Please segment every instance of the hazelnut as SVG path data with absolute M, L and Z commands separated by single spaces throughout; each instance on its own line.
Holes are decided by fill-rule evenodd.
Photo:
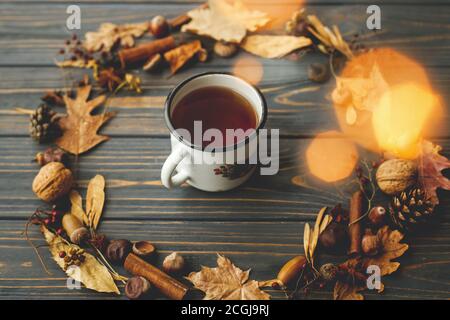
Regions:
M 384 207 L 380 206 L 376 206 L 371 209 L 369 213 L 368 218 L 370 222 L 373 226 L 380 226 L 384 224 L 385 223 L 386 211 Z
M 130 299 L 138 299 L 145 295 L 147 293 L 148 293 L 151 288 L 150 282 L 146 279 L 140 276 L 135 276 L 133 277 L 128 279 L 128 280 L 125 287 L 125 292 L 126 296 Z
M 364 236 L 363 236 L 361 244 L 361 247 L 364 254 L 371 256 L 378 254 L 380 246 L 380 242 L 378 237 L 368 230 Z
M 169 33 L 169 25 L 164 16 L 158 15 L 153 18 L 150 23 L 150 29 L 153 35 L 157 38 L 162 38 L 168 35 Z
M 106 255 L 109 260 L 114 263 L 119 263 L 123 262 L 127 255 L 131 252 L 132 248 L 132 243 L 128 240 L 123 239 L 120 239 L 116 240 L 111 240 L 106 250 Z
M 328 64 L 324 63 L 313 63 L 309 65 L 308 70 L 308 76 L 309 80 L 310 80 L 317 83 L 323 83 L 329 80 L 331 74 L 330 71 Z
M 89 234 L 88 230 L 84 227 L 83 223 L 75 216 L 71 214 L 65 214 L 62 219 L 62 225 L 64 229 L 69 237 L 72 243 L 78 244 L 83 240 L 88 238 Z
M 417 172 L 417 164 L 414 160 L 396 159 L 392 159 L 386 161 L 381 164 L 377 170 L 376 174 L 376 178 L 378 185 L 383 192 L 389 195 L 393 195 L 401 192 L 405 190 L 411 186 L 416 182 Z
M 344 224 L 333 222 L 320 234 L 319 238 L 319 242 L 322 247 L 329 252 L 337 252 L 344 249 L 348 239 L 347 228 Z
M 214 46 L 214 50 L 215 54 L 221 57 L 226 58 L 233 56 L 237 51 L 238 49 L 237 45 L 232 43 L 228 43 L 219 41 L 217 42 L 216 42 Z
M 208 59 L 208 51 L 206 49 L 202 48 L 201 48 L 199 52 L 198 50 L 197 57 L 200 62 L 206 62 Z
M 164 259 L 163 264 L 163 270 L 167 273 L 177 273 L 181 271 L 184 268 L 185 264 L 184 258 L 176 252 L 173 252 Z
M 46 202 L 53 202 L 58 199 L 67 194 L 72 188 L 73 180 L 72 172 L 68 169 L 60 162 L 50 162 L 41 168 L 39 172 L 35 178 L 32 185 L 32 189 L 35 194 L 42 200 Z
M 154 245 L 147 241 L 138 241 L 133 244 L 132 251 L 137 255 L 142 257 L 151 255 L 151 254 L 155 252 L 155 248 Z

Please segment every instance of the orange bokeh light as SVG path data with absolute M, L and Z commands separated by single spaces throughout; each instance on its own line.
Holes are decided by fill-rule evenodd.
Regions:
M 257 58 L 250 56 L 244 56 L 237 59 L 233 66 L 232 73 L 237 76 L 245 80 L 254 85 L 258 84 L 263 78 L 264 72 L 263 66 L 261 62 Z
M 381 73 L 388 86 L 388 90 L 375 105 L 375 109 L 371 111 L 363 110 L 358 110 L 357 123 L 350 125 L 346 123 L 346 108 L 336 105 L 335 110 L 342 132 L 351 137 L 359 144 L 373 151 L 387 151 L 397 156 L 410 158 L 414 155 L 417 141 L 426 134 L 430 134 L 432 129 L 429 125 L 429 115 L 433 112 L 434 124 L 438 123 L 442 116 L 442 111 L 431 87 L 426 71 L 420 64 L 408 57 L 390 48 L 381 48 L 362 53 L 347 63 L 340 76 L 347 78 L 367 78 L 376 63 Z M 376 120 L 372 118 L 376 115 Z
M 306 153 L 307 164 L 311 173 L 320 179 L 327 182 L 335 182 L 343 179 L 351 175 L 358 161 L 358 153 L 355 144 L 350 140 L 345 138 L 342 133 L 335 131 L 329 131 L 318 134 L 308 147 Z
M 266 13 L 270 16 L 271 20 L 263 29 L 278 29 L 283 28 L 287 20 L 290 19 L 293 13 L 301 8 L 305 2 L 305 0 L 282 0 L 284 1 L 276 0 L 241 0 L 247 8 L 254 10 L 258 10 Z

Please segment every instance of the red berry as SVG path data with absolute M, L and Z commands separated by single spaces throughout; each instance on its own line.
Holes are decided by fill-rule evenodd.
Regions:
M 64 251 L 60 251 L 59 253 L 59 257 L 62 258 L 64 258 L 66 256 L 66 252 Z
M 45 219 L 44 222 L 45 225 L 49 225 L 50 223 L 50 219 Z
M 61 235 L 63 231 L 60 227 L 59 229 L 57 229 L 56 233 L 59 235 Z

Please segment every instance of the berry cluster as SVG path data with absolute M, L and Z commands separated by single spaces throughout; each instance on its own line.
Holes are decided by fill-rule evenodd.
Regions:
M 68 252 L 64 251 L 60 251 L 58 255 L 64 262 L 64 266 L 63 268 L 65 272 L 70 266 L 80 266 L 85 260 L 86 259 L 84 250 L 76 247 L 71 247 L 68 251 Z

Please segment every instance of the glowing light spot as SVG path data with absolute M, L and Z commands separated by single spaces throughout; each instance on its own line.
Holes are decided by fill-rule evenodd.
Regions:
M 412 159 L 418 156 L 419 152 L 419 146 L 424 128 L 433 111 L 438 104 L 438 100 L 434 94 L 427 88 L 422 87 L 412 83 L 407 83 L 392 87 L 382 96 L 377 106 L 373 112 L 372 121 L 376 138 L 381 149 L 389 152 L 399 157 Z
M 342 133 L 335 131 L 327 131 L 317 135 L 307 149 L 306 154 L 307 164 L 311 173 L 320 179 L 327 182 L 333 182 L 341 180 L 351 175 L 357 163 L 358 157 L 358 153 L 356 147 L 352 141 L 348 139 L 346 139 Z
M 234 64 L 232 73 L 237 76 L 242 78 L 250 83 L 255 85 L 259 83 L 263 78 L 264 72 L 262 64 L 258 59 L 250 56 L 245 56 L 236 60 L 235 64 Z

